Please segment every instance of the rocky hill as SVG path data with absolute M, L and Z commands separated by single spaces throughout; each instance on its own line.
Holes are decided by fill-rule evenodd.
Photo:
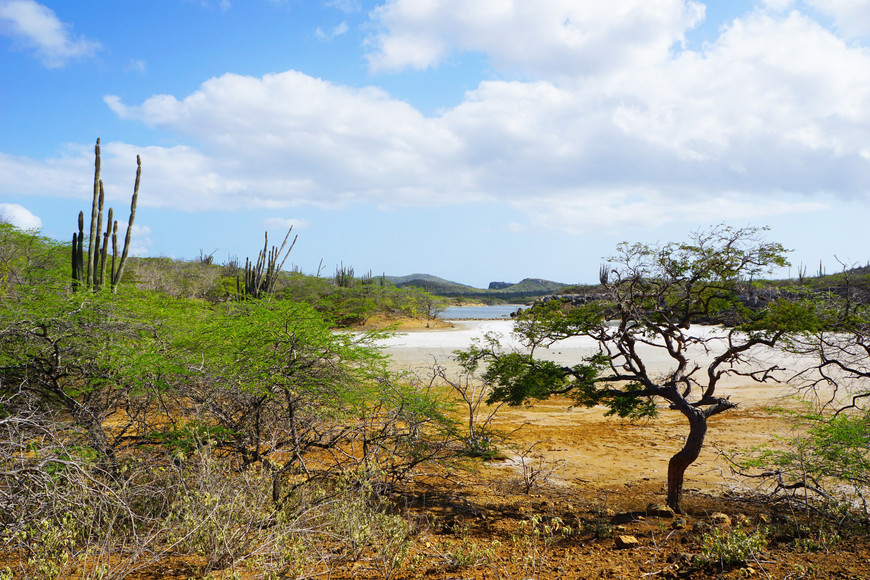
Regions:
M 398 287 L 411 286 L 418 287 L 439 296 L 453 298 L 473 300 L 491 303 L 503 302 L 528 302 L 546 295 L 557 293 L 570 285 L 538 278 L 526 278 L 518 283 L 498 282 L 492 282 L 487 289 L 481 289 L 451 281 L 435 276 L 427 274 L 413 274 L 405 276 L 386 276 L 387 279 Z

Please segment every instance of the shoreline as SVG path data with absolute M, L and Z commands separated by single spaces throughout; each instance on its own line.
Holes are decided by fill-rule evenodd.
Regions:
M 430 319 L 425 318 L 403 317 L 377 315 L 368 319 L 365 324 L 351 327 L 350 331 L 385 330 L 391 329 L 400 332 L 423 332 L 433 330 L 449 330 L 454 328 L 453 323 L 438 318 Z

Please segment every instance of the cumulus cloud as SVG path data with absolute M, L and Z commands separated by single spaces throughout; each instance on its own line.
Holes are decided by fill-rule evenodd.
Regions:
M 99 42 L 82 37 L 76 37 L 71 34 L 69 25 L 59 20 L 53 10 L 33 0 L 0 0 L 0 34 L 12 37 L 23 47 L 36 51 L 45 66 L 55 68 L 63 66 L 71 60 L 93 56 L 100 48 Z
M 197 202 L 211 208 L 241 205 L 286 206 L 305 202 L 330 207 L 361 201 L 401 205 L 431 202 L 432 189 L 443 191 L 442 202 L 463 200 L 470 193 L 462 189 L 462 167 L 448 175 L 438 173 L 456 158 L 457 139 L 435 119 L 429 119 L 413 108 L 376 88 L 351 89 L 292 71 L 255 78 L 228 74 L 205 82 L 199 90 L 181 100 L 169 95 L 154 96 L 138 106 L 127 106 L 114 96 L 105 100 L 118 115 L 172 130 L 208 144 L 208 154 L 178 147 L 174 153 L 156 151 L 159 174 L 170 176 L 180 162 L 179 155 L 191 165 L 185 173 L 192 176 L 209 176 L 190 190 Z
M 796 0 L 762 0 L 761 5 L 768 9 L 776 11 L 782 11 L 791 8 L 795 1 Z
M 332 30 L 326 31 L 323 30 L 318 26 L 315 31 L 315 35 L 322 40 L 330 40 L 338 36 L 345 34 L 349 29 L 348 25 L 344 20 L 342 22 L 331 29 Z
M 287 218 L 273 217 L 264 221 L 264 226 L 270 230 L 286 230 L 292 228 L 296 230 L 302 229 L 306 229 L 310 226 L 310 222 L 308 220 L 296 218 Z
M 416 18 L 433 17 L 433 30 L 446 30 L 443 19 L 459 19 L 481 30 L 491 27 L 478 49 L 524 72 L 516 78 L 482 82 L 453 107 L 428 116 L 377 87 L 351 88 L 293 71 L 256 77 L 229 74 L 210 79 L 189 95 L 156 95 L 136 105 L 114 95 L 104 101 L 119 117 L 158 128 L 191 145 L 141 147 L 111 142 L 103 146 L 103 170 L 109 195 L 129 199 L 137 153 L 144 159 L 140 204 L 190 210 L 314 206 L 339 207 L 362 202 L 380 207 L 491 202 L 508 204 L 525 212 L 535 226 L 575 232 L 579 223 L 648 225 L 680 220 L 740 218 L 826 210 L 829 198 L 870 198 L 870 76 L 870 53 L 799 11 L 756 10 L 726 25 L 718 38 L 696 51 L 674 46 L 702 11 L 693 3 L 657 0 L 646 3 L 662 11 L 646 10 L 634 1 L 619 0 L 608 11 L 572 13 L 600 33 L 553 65 L 543 62 L 560 46 L 545 25 L 577 3 L 546 2 L 529 24 L 543 44 L 536 56 L 511 56 L 507 24 L 519 9 L 510 2 L 497 3 L 504 11 L 470 16 L 473 3 L 451 4 L 445 0 L 410 4 L 397 0 L 385 4 L 377 18 L 387 23 L 386 11 L 401 9 Z M 85 148 L 46 162 L 0 155 L 0 193 L 32 190 L 87 197 L 93 153 Z M 471 32 L 441 37 L 447 52 L 470 49 Z M 69 175 L 74 169 L 82 182 L 71 189 Z M 615 38 L 625 38 L 629 46 L 611 50 Z
M 807 4 L 832 18 L 836 27 L 850 37 L 862 37 L 870 36 L 870 3 L 865 0 L 805 0 Z
M 0 153 L 0 195 L 17 196 L 37 191 L 50 195 L 58 195 L 63 197 L 76 196 L 78 191 L 93 191 L 93 156 L 89 162 L 85 156 L 86 147 L 74 147 L 59 157 L 46 160 L 38 160 L 22 156 L 13 156 Z M 88 171 L 91 176 L 88 180 Z
M 134 224 L 131 231 L 131 243 L 129 251 L 129 255 L 135 257 L 144 257 L 149 256 L 151 248 L 153 247 L 152 231 L 150 227 L 141 225 Z M 125 221 L 118 220 L 118 227 L 119 237 L 124 236 L 128 225 Z
M 703 21 L 704 7 L 701 3 L 682 0 L 616 0 L 606 3 L 569 0 L 541 0 L 534 2 L 519 0 L 479 0 L 472 2 L 461 0 L 390 0 L 373 11 L 373 18 L 381 28 L 369 41 L 372 50 L 368 57 L 373 71 L 397 71 L 408 68 L 424 69 L 438 65 L 454 52 L 473 51 L 485 53 L 493 64 L 502 71 L 523 73 L 536 77 L 586 74 L 659 62 L 667 58 L 673 45 L 682 41 L 685 31 Z
M 40 229 L 42 225 L 41 219 L 19 204 L 14 204 L 2 203 L 0 206 L 0 221 L 8 223 L 24 230 Z
M 614 230 L 628 228 L 652 228 L 664 224 L 678 222 L 682 223 L 717 222 L 728 220 L 760 219 L 785 214 L 828 211 L 831 207 L 823 201 L 796 201 L 786 196 L 760 199 L 747 194 L 722 194 L 717 196 L 682 199 L 671 197 L 651 188 L 637 187 L 618 191 L 591 189 L 577 192 L 573 195 L 548 196 L 534 201 L 518 201 L 512 205 L 528 214 L 533 225 L 543 229 L 562 231 L 577 234 L 594 227 Z
M 860 71 L 870 65 L 870 53 L 851 47 L 805 16 L 794 12 L 779 20 L 759 13 L 733 22 L 723 33 L 719 40 L 702 54 L 685 52 L 664 66 L 622 75 L 619 79 L 624 103 L 614 108 L 614 120 L 624 132 L 689 159 L 704 160 L 728 157 L 735 169 L 752 165 L 752 149 L 772 147 L 771 152 L 794 150 L 799 156 L 812 152 L 833 161 L 856 154 L 867 136 L 854 125 L 868 120 L 867 106 L 870 102 L 870 84 Z M 764 162 L 788 162 L 785 158 L 768 157 Z

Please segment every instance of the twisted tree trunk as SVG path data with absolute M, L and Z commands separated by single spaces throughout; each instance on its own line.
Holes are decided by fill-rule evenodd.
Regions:
M 689 419 L 690 431 L 683 448 L 670 459 L 668 467 L 668 480 L 667 505 L 677 513 L 684 513 L 681 505 L 685 470 L 698 458 L 703 445 L 707 429 L 707 417 L 702 410 L 691 406 L 683 399 L 680 404 L 676 404 L 677 408 Z

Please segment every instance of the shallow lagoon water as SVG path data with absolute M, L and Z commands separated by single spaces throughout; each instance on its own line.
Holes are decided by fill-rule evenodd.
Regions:
M 444 320 L 486 320 L 509 319 L 511 315 L 524 306 L 515 304 L 509 304 L 507 305 L 473 306 L 451 307 L 446 307 L 439 317 Z

